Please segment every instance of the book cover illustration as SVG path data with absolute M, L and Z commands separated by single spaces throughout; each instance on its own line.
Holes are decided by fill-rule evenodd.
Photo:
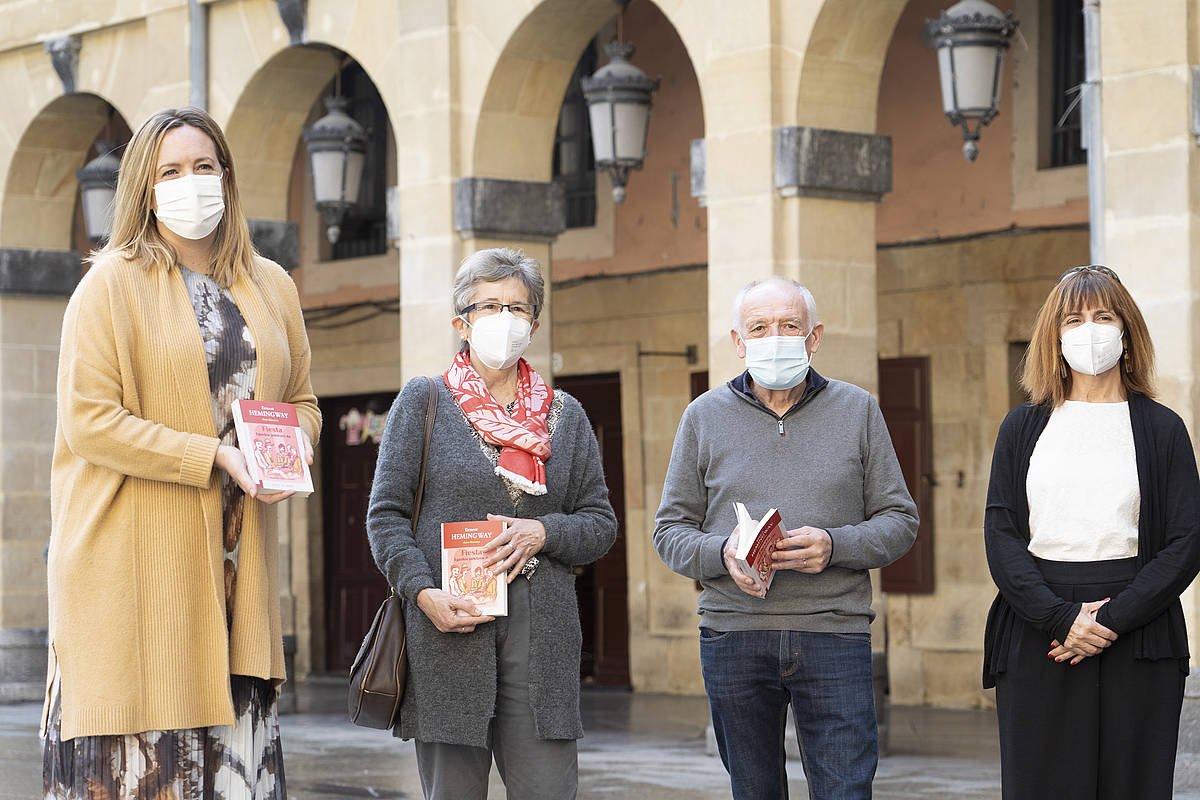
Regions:
M 233 403 L 238 445 L 246 459 L 250 475 L 260 487 L 260 493 L 267 494 L 283 491 L 292 491 L 304 497 L 313 491 L 310 471 L 304 457 L 303 436 L 295 406 L 289 403 L 248 400 L 238 400 Z
M 759 522 L 755 522 L 743 503 L 735 502 L 735 511 L 739 526 L 739 537 L 735 560 L 742 572 L 753 579 L 759 589 L 765 593 L 770 588 L 775 572 L 772 568 L 772 556 L 780 540 L 786 536 L 778 509 L 770 509 Z
M 494 553 L 482 547 L 504 532 L 504 522 L 496 521 L 447 522 L 442 524 L 442 589 L 456 596 L 473 602 L 482 614 L 497 616 L 507 616 L 507 583 L 504 575 L 494 575 L 495 566 L 484 566 Z

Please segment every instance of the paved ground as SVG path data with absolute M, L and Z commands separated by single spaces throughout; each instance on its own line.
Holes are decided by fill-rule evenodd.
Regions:
M 580 763 L 581 778 L 580 797 L 620 800 L 715 800 L 729 797 L 727 780 L 719 759 L 705 753 L 706 702 L 702 699 L 587 690 L 583 700 L 587 737 L 581 742 Z M 339 681 L 314 681 L 299 688 L 298 712 L 281 718 L 290 800 L 330 800 L 341 799 L 417 800 L 421 797 L 412 742 L 398 742 L 383 732 L 356 728 L 344 721 L 344 689 Z M 951 711 L 901 707 L 892 709 L 888 753 L 881 761 L 875 786 L 875 800 L 906 800 L 930 798 L 961 800 L 999 800 L 998 747 L 993 713 L 981 711 Z M 39 706 L 24 704 L 0 706 L 0 800 L 34 800 L 40 790 L 40 752 L 36 734 Z M 798 761 L 788 761 L 792 798 L 806 798 L 808 793 Z M 492 799 L 505 797 L 498 777 L 493 773 Z M 1200 793 L 1176 793 L 1177 800 L 1200 800 Z

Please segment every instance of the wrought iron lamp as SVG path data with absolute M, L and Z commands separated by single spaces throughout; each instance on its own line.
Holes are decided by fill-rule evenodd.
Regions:
M 341 232 L 341 223 L 346 213 L 357 205 L 364 170 L 367 138 L 367 131 L 346 112 L 350 101 L 336 92 L 334 96 L 325 98 L 327 113 L 302 133 L 310 161 L 314 201 L 326 224 L 326 235 L 332 245 L 337 242 Z
M 953 125 L 961 126 L 964 140 L 963 151 L 968 161 L 974 161 L 978 155 L 980 131 L 997 115 L 1004 54 L 1018 25 L 1011 12 L 1004 13 L 984 0 L 962 0 L 943 12 L 938 19 L 927 21 L 925 31 L 926 44 L 937 50 L 944 113 Z
M 624 201 L 629 171 L 643 168 L 652 96 L 659 86 L 659 80 L 649 78 L 644 72 L 629 62 L 634 50 L 633 44 L 622 41 L 618 31 L 618 38 L 605 47 L 611 60 L 593 75 L 582 79 L 581 86 L 588 108 L 596 168 L 610 172 L 613 188 L 613 201 L 619 205 Z
M 113 206 L 120 163 L 120 159 L 115 152 L 118 146 L 115 142 L 102 139 L 96 142 L 97 156 L 76 171 L 79 186 L 86 236 L 94 243 L 101 243 L 111 235 L 114 218 Z

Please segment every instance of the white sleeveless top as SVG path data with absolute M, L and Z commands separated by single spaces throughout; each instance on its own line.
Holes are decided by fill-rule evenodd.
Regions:
M 1054 410 L 1032 454 L 1027 479 L 1031 537 L 1028 550 L 1039 558 L 1058 561 L 1081 562 L 1119 559 L 1137 556 L 1140 493 L 1128 403 L 1099 403 L 1068 401 Z

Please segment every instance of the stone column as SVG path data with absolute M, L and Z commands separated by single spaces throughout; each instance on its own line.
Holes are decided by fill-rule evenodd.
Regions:
M 1200 60 L 1199 45 L 1188 35 L 1200 21 L 1200 4 L 1193 1 L 1155 4 L 1153 9 L 1132 0 L 1106 0 L 1101 9 L 1101 43 L 1104 140 L 1100 154 L 1093 149 L 1088 156 L 1105 158 L 1104 235 L 1105 259 L 1136 299 L 1147 321 L 1156 351 L 1159 400 L 1180 414 L 1195 440 L 1200 430 L 1197 372 L 1200 343 L 1200 244 L 1196 238 L 1200 211 L 1200 167 L 1195 136 L 1189 125 L 1196 112 L 1195 78 L 1190 66 Z M 1183 713 L 1176 777 L 1176 786 L 1200 785 L 1200 678 L 1194 666 Z M 1183 595 L 1194 665 L 1200 651 L 1200 597 L 1194 585 Z
M 41 699 L 45 687 L 47 609 L 45 552 L 50 532 L 49 480 L 55 430 L 57 366 L 62 317 L 67 299 L 81 275 L 79 252 L 4 248 L 0 250 L 0 678 L 0 702 Z
M 1200 11 L 1195 2 L 1157 4 L 1151 14 L 1144 4 L 1123 0 L 1103 4 L 1101 37 L 1105 182 L 1105 258 L 1136 299 L 1145 317 L 1155 346 L 1160 400 L 1180 414 L 1195 438 L 1200 431 L 1196 373 L 1200 347 L 1200 247 L 1196 237 L 1200 200 L 1200 160 L 1189 124 L 1196 110 L 1189 64 L 1197 61 L 1197 44 L 1189 42 L 1189 31 L 1197 24 Z M 1193 589 L 1184 598 L 1193 655 L 1200 653 L 1200 631 L 1197 627 L 1198 599 Z
M 875 226 L 875 204 L 891 187 L 891 143 L 889 137 L 809 127 L 786 127 L 775 130 L 775 186 L 781 197 L 782 250 L 780 256 L 781 272 L 802 282 L 813 292 L 826 335 L 814 363 L 817 370 L 876 392 L 878 355 Z
M 403 0 L 399 16 L 401 27 L 394 68 L 402 75 L 420 76 L 419 80 L 403 80 L 398 100 L 388 99 L 397 143 L 397 166 L 400 232 L 400 357 L 403 381 L 418 375 L 441 374 L 457 340 L 448 322 L 452 314 L 449 297 L 454 273 L 461 256 L 460 242 L 454 228 L 454 182 L 459 170 L 455 158 L 457 133 L 454 104 L 457 100 L 453 61 L 456 44 L 449 3 Z
M 551 243 L 565 228 L 565 203 L 561 184 L 468 177 L 457 181 L 455 200 L 455 227 L 462 237 L 463 256 L 481 248 L 508 247 L 522 250 L 538 261 L 542 268 L 546 289 L 545 306 L 540 315 L 540 327 L 526 356 L 537 371 L 549 380 L 553 370 L 552 360 Z

